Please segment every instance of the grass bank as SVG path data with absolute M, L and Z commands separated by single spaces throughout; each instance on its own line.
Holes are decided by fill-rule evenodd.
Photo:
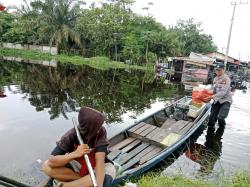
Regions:
M 0 56 L 16 57 L 25 59 L 36 60 L 50 60 L 54 59 L 59 62 L 62 63 L 70 63 L 76 65 L 85 65 L 98 69 L 106 70 L 109 69 L 115 69 L 113 68 L 120 69 L 132 69 L 137 70 L 148 71 L 153 72 L 153 64 L 143 65 L 145 66 L 131 65 L 125 64 L 121 62 L 117 62 L 113 61 L 106 57 L 102 57 L 84 58 L 80 56 L 70 56 L 62 54 L 56 55 L 52 55 L 48 53 L 41 53 L 36 51 L 28 50 L 10 49 L 4 48 L 0 48 Z
M 219 180 L 211 181 L 207 181 L 203 179 L 190 179 L 180 175 L 176 176 L 161 176 L 157 174 L 152 173 L 144 175 L 139 178 L 134 180 L 133 182 L 137 184 L 138 187 L 250 187 L 250 172 L 242 172 L 238 173 L 235 173 L 233 177 L 231 179 L 227 178 L 222 178 Z

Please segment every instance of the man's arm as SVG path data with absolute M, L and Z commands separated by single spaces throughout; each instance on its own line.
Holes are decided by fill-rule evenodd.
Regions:
M 222 83 L 221 86 L 220 90 L 216 93 L 214 94 L 213 98 L 215 102 L 216 102 L 225 96 L 228 91 L 229 90 L 231 85 L 230 80 L 229 78 L 225 78 L 223 81 L 223 85 Z
M 97 181 L 98 185 L 98 187 L 103 187 L 104 178 L 105 174 L 105 159 L 106 153 L 104 152 L 97 152 L 95 153 L 96 167 L 95 169 Z
M 63 155 L 59 150 L 59 152 L 54 150 L 52 153 L 52 154 L 48 160 L 48 162 L 47 164 L 51 167 L 55 168 L 56 167 L 60 167 L 64 166 L 71 161 L 77 158 L 79 158 L 86 154 L 89 154 L 90 152 L 88 145 L 84 144 L 85 145 L 80 145 L 76 150 L 68 154 Z M 56 151 L 56 155 L 55 153 Z

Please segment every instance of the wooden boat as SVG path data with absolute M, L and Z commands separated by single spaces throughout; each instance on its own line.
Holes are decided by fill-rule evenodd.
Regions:
M 109 148 L 111 152 L 108 154 L 108 158 L 113 161 L 118 168 L 119 172 L 113 183 L 114 185 L 129 177 L 138 175 L 150 169 L 173 153 L 176 150 L 200 127 L 204 124 L 204 121 L 208 118 L 210 111 L 210 104 L 206 104 L 195 119 L 191 118 L 187 116 L 191 99 L 190 97 L 183 97 L 183 98 L 137 122 L 127 129 L 111 138 Z M 44 186 L 40 184 L 39 187 Z
M 141 120 L 119 134 L 110 139 L 110 144 L 109 148 L 111 152 L 108 154 L 108 158 L 120 167 L 120 172 L 112 184 L 117 184 L 123 180 L 129 178 L 129 177 L 138 175 L 150 169 L 163 160 L 180 147 L 198 128 L 202 126 L 208 117 L 210 112 L 211 104 L 206 104 L 195 119 L 191 118 L 187 116 L 189 104 L 192 99 L 189 97 L 183 97 L 183 98 Z

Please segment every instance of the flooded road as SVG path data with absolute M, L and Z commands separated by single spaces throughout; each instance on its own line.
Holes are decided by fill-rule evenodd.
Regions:
M 117 133 L 131 125 L 137 120 L 154 112 L 165 106 L 171 100 L 181 97 L 183 93 L 177 89 L 171 89 L 164 85 L 155 83 L 151 80 L 152 76 L 144 72 L 124 70 L 101 71 L 89 68 L 69 65 L 58 65 L 57 68 L 38 65 L 3 61 L 0 64 L 0 89 L 8 96 L 0 99 L 0 146 L 1 150 L 0 159 L 0 174 L 34 185 L 44 176 L 39 170 L 39 164 L 36 160 L 44 160 L 48 157 L 56 142 L 68 129 L 72 128 L 71 117 L 77 116 L 77 112 L 80 106 L 90 106 L 106 113 L 106 125 L 109 137 L 113 136 Z M 226 127 L 223 133 L 217 133 L 211 132 L 207 134 L 207 130 L 199 137 L 195 145 L 197 147 L 206 149 L 215 137 L 215 146 L 216 150 L 209 150 L 215 156 L 209 165 L 210 171 L 205 174 L 209 177 L 212 173 L 219 173 L 223 172 L 226 175 L 236 170 L 250 169 L 250 92 L 248 89 L 245 94 L 240 91 L 235 92 L 234 102 L 231 108 Z M 180 157 L 164 171 L 165 174 L 174 173 L 182 173 L 189 176 L 195 176 L 203 174 L 205 165 L 200 162 L 201 157 L 197 158 L 191 157 L 187 151 L 186 153 L 181 153 Z

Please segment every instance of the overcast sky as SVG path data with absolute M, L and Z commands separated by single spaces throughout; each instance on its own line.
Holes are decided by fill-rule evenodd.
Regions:
M 149 13 L 155 17 L 157 21 L 161 23 L 166 26 L 175 24 L 178 19 L 186 20 L 190 18 L 195 18 L 195 20 L 203 23 L 202 27 L 205 33 L 212 35 L 215 43 L 218 47 L 218 51 L 225 53 L 226 49 L 230 23 L 232 15 L 233 7 L 230 0 L 148 0 L 136 0 L 136 2 L 132 8 L 136 12 L 142 14 L 146 14 L 148 13 L 142 10 L 143 7 L 149 7 Z M 231 43 L 230 48 L 229 55 L 242 60 L 250 60 L 250 4 L 245 5 L 239 5 L 236 7 L 236 11 L 232 34 Z M 22 2 L 22 0 L 0 0 L 5 5 L 20 5 Z M 148 2 L 152 2 L 153 5 L 148 6 Z M 88 2 L 92 0 L 87 0 Z

